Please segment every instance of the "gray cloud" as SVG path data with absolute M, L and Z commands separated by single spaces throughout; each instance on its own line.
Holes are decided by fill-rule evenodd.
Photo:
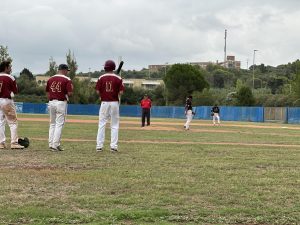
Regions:
M 151 64 L 171 63 L 193 61 L 214 61 L 223 59 L 224 37 L 224 30 L 228 29 L 228 54 L 236 55 L 237 59 L 242 61 L 242 65 L 246 68 L 246 60 L 252 61 L 253 49 L 259 49 L 256 59 L 257 63 L 276 65 L 293 61 L 299 58 L 299 42 L 300 34 L 297 28 L 300 24 L 299 16 L 300 2 L 294 0 L 282 1 L 278 0 L 264 1 L 213 0 L 209 2 L 200 0 L 154 0 L 150 1 L 142 0 L 89 0 L 85 1 L 71 0 L 30 0 L 2 0 L 0 10 L 0 26 L 2 30 L 0 37 L 0 44 L 8 46 L 10 55 L 14 58 L 14 70 L 19 71 L 26 67 L 35 73 L 41 73 L 47 71 L 49 58 L 53 56 L 57 63 L 64 62 L 68 49 L 74 52 L 79 66 L 79 71 L 100 70 L 105 60 L 110 59 L 117 60 L 120 55 L 126 61 L 125 69 L 140 69 Z

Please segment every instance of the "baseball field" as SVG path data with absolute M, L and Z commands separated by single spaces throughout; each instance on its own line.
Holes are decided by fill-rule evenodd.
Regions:
M 20 114 L 19 119 L 19 136 L 28 136 L 31 142 L 27 150 L 0 150 L 0 224 L 156 224 L 160 225 L 181 224 L 280 224 L 292 225 L 300 223 L 300 125 L 262 123 L 223 122 L 221 126 L 212 126 L 211 121 L 193 120 L 189 132 L 183 129 L 184 120 L 166 119 L 153 119 L 150 127 L 140 128 L 140 118 L 122 118 L 119 136 L 119 153 L 115 154 L 109 151 L 110 129 L 107 128 L 104 152 L 96 153 L 95 146 L 98 118 L 90 116 L 69 116 L 63 131 L 62 145 L 66 150 L 62 152 L 51 152 L 48 148 L 48 115 L 40 115 Z

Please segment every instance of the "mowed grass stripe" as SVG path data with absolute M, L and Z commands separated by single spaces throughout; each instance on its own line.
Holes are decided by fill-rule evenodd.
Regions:
M 292 124 L 281 124 L 279 125 L 275 123 L 263 123 L 247 122 L 227 121 L 223 121 L 221 126 L 224 127 L 251 128 L 274 129 L 283 129 L 300 130 L 299 126 Z M 176 126 L 181 126 L 185 123 L 185 119 L 166 119 L 152 118 L 151 123 L 153 125 L 160 125 L 169 126 L 167 125 Z M 98 117 L 92 116 L 73 116 L 67 115 L 66 121 L 70 123 L 98 123 Z M 40 117 L 42 115 L 26 117 L 26 114 L 21 114 L 23 115 L 18 117 L 20 121 L 32 121 L 45 122 L 49 122 L 49 116 L 44 115 Z M 120 124 L 130 125 L 131 124 L 136 125 L 140 125 L 141 123 L 139 118 L 122 117 L 120 120 Z M 197 127 L 200 126 L 205 126 L 212 127 L 212 122 L 208 120 L 192 120 L 191 126 Z
M 240 127 L 238 130 L 232 130 L 232 128 L 227 128 L 223 126 L 217 127 L 212 126 L 207 129 L 202 128 L 200 129 L 196 129 L 192 127 L 190 131 L 184 131 L 182 127 L 174 126 L 163 127 L 154 125 L 146 128 L 141 128 L 138 126 L 125 126 L 121 125 L 119 136 L 119 141 L 129 141 L 136 140 L 141 142 L 142 140 L 154 142 L 156 141 L 170 143 L 174 142 L 199 143 L 221 143 L 228 144 L 226 143 L 252 145 L 262 145 L 295 146 L 300 145 L 300 139 L 296 137 L 300 136 L 300 131 L 284 129 L 269 129 Z M 63 139 L 92 140 L 96 141 L 97 128 L 97 124 L 81 123 L 66 123 L 63 132 Z M 20 124 L 20 136 L 29 136 L 29 138 L 48 138 L 48 122 L 40 122 L 22 121 Z M 106 138 L 110 139 L 110 130 L 108 124 L 106 132 Z M 65 132 L 66 128 L 69 132 Z M 31 133 L 31 137 L 27 134 Z
M 0 224 L 161 224 L 283 224 L 296 225 L 300 220 L 300 165 L 299 147 L 226 145 L 227 142 L 244 143 L 261 143 L 274 144 L 282 142 L 293 144 L 298 143 L 298 137 L 275 137 L 258 134 L 262 129 L 247 128 L 243 130 L 254 134 L 193 132 L 158 130 L 138 130 L 120 129 L 120 151 L 117 155 L 109 152 L 110 129 L 108 129 L 103 153 L 96 153 L 95 146 L 97 124 L 69 123 L 64 127 L 62 143 L 66 150 L 64 152 L 54 153 L 48 150 L 48 122 L 39 122 L 21 121 L 19 132 L 33 138 L 41 138 L 41 140 L 33 139 L 31 147 L 24 151 L 0 150 L 0 177 L 1 181 L 0 200 Z M 281 130 L 277 135 L 297 134 L 295 130 Z M 204 142 L 210 144 L 178 144 L 177 142 Z M 79 138 L 86 141 L 72 141 Z M 216 146 L 209 143 L 221 143 Z M 176 142 L 171 144 L 163 141 Z
M 149 141 L 145 140 L 119 140 L 119 143 L 129 143 L 150 144 L 166 144 L 187 145 L 213 145 L 234 146 L 249 146 L 270 147 L 285 147 L 300 148 L 300 145 L 276 144 L 266 143 L 245 143 L 239 142 L 241 143 L 225 142 L 206 142 L 192 141 L 194 142 L 188 141 L 157 141 L 153 140 Z M 93 139 L 75 139 L 65 138 L 61 140 L 67 142 L 95 142 L 95 140 Z M 49 140 L 45 138 L 38 138 L 32 137 L 31 140 L 45 141 Z

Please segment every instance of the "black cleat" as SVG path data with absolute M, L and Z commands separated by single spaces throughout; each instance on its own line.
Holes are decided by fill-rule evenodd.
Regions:
M 119 151 L 115 148 L 111 148 L 111 152 L 113 153 L 117 153 Z
M 64 149 L 60 146 L 56 146 L 58 147 L 50 147 L 50 150 L 54 152 L 59 151 L 64 151 Z
M 96 152 L 102 152 L 103 151 L 102 148 L 96 148 Z

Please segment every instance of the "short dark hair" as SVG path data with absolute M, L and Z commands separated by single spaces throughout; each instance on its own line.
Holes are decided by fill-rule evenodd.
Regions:
M 4 72 L 6 68 L 10 66 L 11 65 L 11 61 L 7 60 L 2 62 L 1 61 L 0 68 L 0 72 Z
M 58 70 L 66 70 L 70 71 L 69 67 L 67 66 L 69 65 L 64 64 L 60 64 L 58 68 Z

